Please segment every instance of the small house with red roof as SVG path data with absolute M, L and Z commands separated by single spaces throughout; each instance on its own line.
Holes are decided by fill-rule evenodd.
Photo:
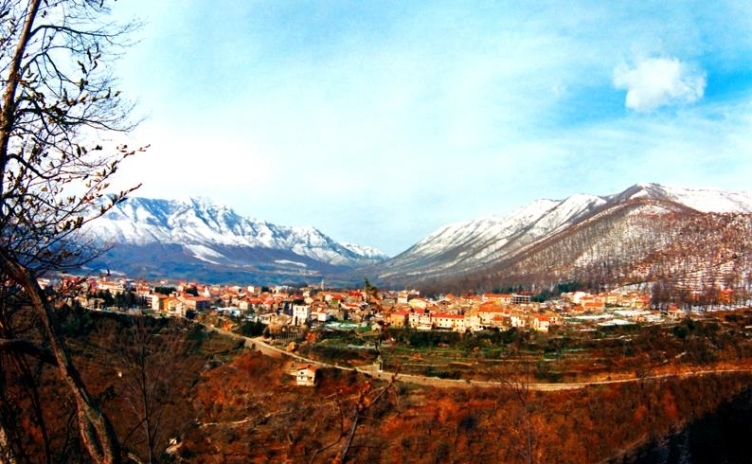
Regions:
M 302 364 L 297 366 L 297 368 L 294 373 L 296 380 L 296 384 L 299 386 L 316 386 L 318 379 L 319 372 L 317 367 L 309 364 Z

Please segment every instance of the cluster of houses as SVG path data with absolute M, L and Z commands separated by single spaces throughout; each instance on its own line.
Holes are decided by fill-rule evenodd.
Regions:
M 615 292 L 595 294 L 584 292 L 564 293 L 554 300 L 543 302 L 533 302 L 530 295 L 521 293 L 490 293 L 460 296 L 448 295 L 434 299 L 425 298 L 416 291 L 398 291 L 370 292 L 363 289 L 332 291 L 316 288 L 292 289 L 288 287 L 232 286 L 205 285 L 183 282 L 167 288 L 162 281 L 162 288 L 173 290 L 168 294 L 156 292 L 155 287 L 146 283 L 104 277 L 97 279 L 89 279 L 85 284 L 86 292 L 79 296 L 84 306 L 94 308 L 91 296 L 106 291 L 116 295 L 125 292 L 131 292 L 155 313 L 166 316 L 183 317 L 212 311 L 225 316 L 249 318 L 269 325 L 273 328 L 310 326 L 345 321 L 377 330 L 386 327 L 467 332 L 491 329 L 505 330 L 512 328 L 548 332 L 552 327 L 564 324 L 605 325 L 633 324 L 643 322 L 657 322 L 684 317 L 684 312 L 676 307 L 666 311 L 650 310 L 650 296 L 639 292 Z

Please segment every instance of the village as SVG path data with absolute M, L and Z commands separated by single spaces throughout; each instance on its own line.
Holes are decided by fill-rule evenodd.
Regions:
M 224 330 L 232 330 L 246 320 L 267 325 L 271 334 L 289 329 L 324 327 L 339 329 L 381 330 L 386 327 L 431 331 L 477 332 L 487 330 L 528 330 L 545 333 L 564 325 L 580 327 L 584 330 L 595 327 L 673 322 L 687 316 L 686 311 L 674 305 L 661 309 L 651 307 L 650 295 L 635 291 L 591 293 L 583 291 L 565 292 L 555 298 L 544 301 L 534 301 L 529 293 L 488 293 L 458 296 L 449 294 L 436 298 L 425 298 L 417 290 L 380 291 L 373 288 L 329 290 L 319 287 L 209 285 L 191 282 L 178 282 L 173 285 L 164 281 L 158 284 L 106 276 L 78 280 L 81 290 L 75 297 L 77 304 L 91 310 L 142 312 L 158 317 L 188 317 L 213 315 Z M 61 286 L 69 285 L 74 278 L 68 277 L 61 280 Z

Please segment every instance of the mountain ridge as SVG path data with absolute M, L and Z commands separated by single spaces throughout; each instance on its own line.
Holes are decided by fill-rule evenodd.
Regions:
M 600 266 L 623 280 L 638 279 L 648 280 L 679 266 L 667 253 L 671 249 L 691 253 L 675 244 L 681 234 L 692 236 L 698 250 L 711 250 L 707 241 L 720 236 L 711 230 L 703 236 L 695 233 L 696 227 L 735 228 L 732 235 L 742 250 L 748 245 L 741 235 L 747 226 L 746 217 L 730 222 L 721 215 L 752 213 L 752 196 L 749 192 L 669 187 L 651 183 L 639 183 L 613 195 L 576 194 L 561 200 L 539 199 L 504 216 L 491 216 L 444 225 L 392 259 L 372 247 L 336 242 L 313 227 L 286 227 L 240 216 L 230 208 L 200 197 L 187 200 L 130 199 L 112 210 L 90 229 L 100 242 L 122 242 L 97 264 L 112 268 L 124 267 L 125 272 L 148 275 L 173 275 L 211 280 L 304 281 L 324 279 L 345 285 L 361 282 L 364 276 L 383 286 L 449 287 L 459 289 L 461 281 L 468 287 L 482 281 L 484 286 L 508 284 L 553 285 L 557 280 L 590 279 L 594 274 L 606 285 L 606 275 L 593 269 Z M 650 261 L 662 256 L 660 270 Z M 716 262 L 715 256 L 704 256 L 708 262 Z M 728 245 L 715 243 L 714 249 Z
M 689 227 L 687 221 L 696 220 L 703 215 L 752 214 L 752 195 L 748 192 L 666 187 L 658 184 L 641 183 L 632 186 L 619 193 L 602 196 L 579 194 L 560 200 L 537 200 L 503 217 L 488 217 L 444 226 L 395 257 L 369 268 L 378 283 L 396 286 L 407 285 L 428 286 L 437 291 L 443 285 L 459 290 L 457 282 L 489 282 L 492 278 L 509 285 L 526 282 L 532 285 L 550 285 L 557 277 L 564 280 L 583 277 L 581 269 L 590 266 L 588 259 L 600 259 L 595 255 L 589 256 L 584 249 L 570 253 L 557 248 L 569 234 L 575 234 L 590 247 L 598 242 L 599 256 L 614 256 L 628 248 L 636 258 L 639 254 L 636 246 L 621 247 L 620 240 L 638 240 L 645 251 L 667 245 L 672 241 L 673 226 L 665 221 L 643 222 L 631 217 L 676 217 L 679 224 Z M 571 256 L 573 262 L 561 264 L 549 259 L 545 262 L 549 269 L 532 266 L 536 253 L 547 255 L 557 250 L 558 256 Z M 548 276 L 535 283 L 530 275 Z M 528 270 L 519 269 L 520 263 L 528 263 Z M 551 272 L 554 267 L 570 271 Z M 612 265 L 610 260 L 600 262 L 604 266 Z M 627 256 L 619 256 L 620 261 L 628 262 Z M 603 235 L 599 243 L 596 230 Z M 569 243 L 571 249 L 582 246 Z M 600 222 L 610 223 L 609 229 Z M 723 221 L 716 217 L 718 225 Z M 629 238 L 636 234 L 642 237 Z
M 188 278 L 187 272 L 196 272 L 197 276 L 211 279 L 213 273 L 233 277 L 260 278 L 276 281 L 281 279 L 305 277 L 321 278 L 324 273 L 338 273 L 348 269 L 376 263 L 388 258 L 384 253 L 372 247 L 353 244 L 341 244 L 311 226 L 279 226 L 267 221 L 240 216 L 231 208 L 200 197 L 183 200 L 171 200 L 130 197 L 85 228 L 82 235 L 96 243 L 117 245 L 95 261 L 93 265 L 116 269 L 122 266 L 122 271 L 129 274 L 174 275 Z M 169 247 L 170 261 L 155 251 L 160 247 Z

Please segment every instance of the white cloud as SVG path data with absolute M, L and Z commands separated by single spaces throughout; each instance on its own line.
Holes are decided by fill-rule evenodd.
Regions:
M 627 89 L 625 106 L 636 111 L 650 111 L 662 106 L 693 103 L 703 97 L 706 84 L 706 75 L 702 70 L 681 62 L 678 58 L 650 58 L 642 61 L 633 68 L 618 66 L 614 72 L 613 83 L 616 89 Z

